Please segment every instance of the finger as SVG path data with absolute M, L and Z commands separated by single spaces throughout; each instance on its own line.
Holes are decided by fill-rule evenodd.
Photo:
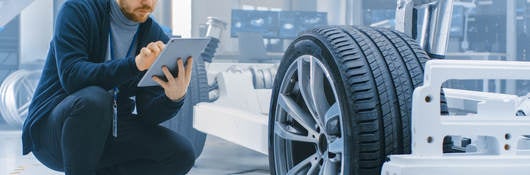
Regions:
M 190 74 L 186 76 L 185 82 L 186 84 L 185 83 L 186 87 L 185 85 L 186 89 L 189 85 L 191 81 L 191 72 Z
M 164 50 L 166 45 L 161 41 L 157 41 L 156 44 L 160 49 L 160 50 Z
M 167 82 L 163 81 L 163 80 L 156 76 L 153 76 L 152 79 L 153 80 L 156 82 L 165 89 L 167 88 Z
M 186 67 L 186 79 L 188 83 L 190 79 L 191 81 L 192 71 L 193 63 L 193 59 L 190 55 L 190 57 L 188 57 Z
M 173 81 L 174 79 L 173 75 L 171 73 L 167 67 L 168 66 L 164 66 L 163 65 L 162 70 L 168 81 L 169 82 Z
M 152 47 L 152 46 L 156 43 L 152 42 L 150 43 L 145 47 L 148 48 Z
M 144 47 L 144 48 L 141 49 L 141 53 L 142 52 L 144 56 L 149 57 L 153 54 L 152 53 L 150 49 Z
M 185 73 L 185 70 L 183 64 L 183 60 L 180 58 L 177 59 L 178 70 L 178 74 L 177 78 L 184 78 L 186 77 L 184 73 Z
M 151 49 L 156 46 L 156 43 L 154 42 L 149 43 L 146 47 L 146 48 Z
M 165 44 L 163 42 L 159 41 L 155 42 L 153 42 L 153 46 L 156 47 L 163 49 L 163 48 Z
M 154 55 L 158 55 L 160 53 L 161 49 L 155 44 L 151 45 L 150 45 L 149 49 L 153 52 Z

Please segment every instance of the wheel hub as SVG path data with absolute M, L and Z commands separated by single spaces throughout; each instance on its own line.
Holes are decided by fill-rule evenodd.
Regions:
M 327 137 L 323 134 L 322 133 L 319 137 L 318 145 L 318 149 L 322 155 L 323 154 L 328 150 L 328 141 Z

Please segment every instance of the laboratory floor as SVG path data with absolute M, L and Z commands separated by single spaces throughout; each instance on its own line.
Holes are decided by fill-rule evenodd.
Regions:
M 254 175 L 262 175 L 269 174 L 268 167 L 268 160 L 267 156 L 225 141 L 219 138 L 212 136 L 208 136 L 207 139 L 205 149 L 197 161 L 194 167 L 188 174 L 191 175 L 216 175 L 231 174 Z M 4 124 L 0 123 L 0 175 L 62 175 L 63 173 L 53 171 L 48 169 L 38 162 L 33 155 L 21 156 L 21 145 L 20 136 L 21 132 Z

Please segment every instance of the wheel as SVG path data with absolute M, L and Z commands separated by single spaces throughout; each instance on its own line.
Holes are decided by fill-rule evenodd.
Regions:
M 198 58 L 194 58 L 192 72 L 192 77 L 190 83 L 184 102 L 184 104 L 178 113 L 175 117 L 163 123 L 162 125 L 182 135 L 188 139 L 192 143 L 195 153 L 197 159 L 202 152 L 205 142 L 207 135 L 193 128 L 193 106 L 200 102 L 205 102 L 209 101 L 208 92 L 209 92 L 209 88 L 207 80 L 207 74 L 205 68 L 204 62 L 201 57 Z
M 23 123 L 27 116 L 28 108 L 40 77 L 40 70 L 36 71 L 23 70 L 19 70 L 14 72 L 7 77 L 5 79 L 0 87 L 0 113 L 6 122 L 8 124 L 17 128 L 21 128 Z
M 423 83 L 423 66 L 428 57 L 415 41 L 398 32 L 387 29 L 345 26 L 326 26 L 302 33 L 288 48 L 279 67 L 274 83 L 269 114 L 269 159 L 272 174 L 318 174 L 373 175 L 380 174 L 381 167 L 387 155 L 409 153 L 411 140 L 410 121 L 413 89 Z

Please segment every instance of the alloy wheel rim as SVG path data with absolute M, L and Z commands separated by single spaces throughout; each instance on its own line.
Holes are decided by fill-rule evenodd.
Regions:
M 278 95 L 275 111 L 274 132 L 273 143 L 275 164 L 277 165 L 276 174 L 343 174 L 344 164 L 343 158 L 344 152 L 344 143 L 342 121 L 341 105 L 328 68 L 318 59 L 310 55 L 303 55 L 295 59 L 295 60 L 289 67 L 282 81 Z
M 11 74 L 4 80 L 0 86 L 0 113 L 6 122 L 11 125 L 17 127 L 21 127 L 28 114 L 28 109 L 30 105 L 32 97 L 34 93 L 37 86 L 38 81 L 40 77 L 40 71 L 18 70 Z

